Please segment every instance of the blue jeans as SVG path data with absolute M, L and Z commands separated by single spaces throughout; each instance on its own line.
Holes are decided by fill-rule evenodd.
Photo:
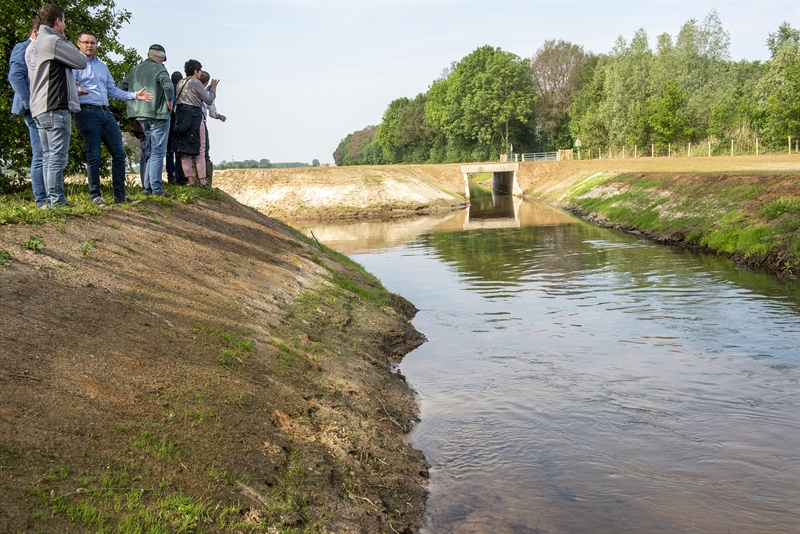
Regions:
M 90 197 L 93 199 L 101 196 L 100 168 L 101 142 L 105 145 L 112 157 L 112 179 L 114 199 L 123 199 L 125 195 L 125 177 L 126 153 L 123 145 L 119 126 L 110 110 L 87 106 L 83 106 L 80 112 L 75 115 L 75 122 L 84 142 L 87 153 L 87 172 Z
M 71 127 L 71 114 L 69 110 L 54 110 L 37 115 L 34 119 L 38 127 L 39 137 L 42 147 L 44 180 L 48 195 L 50 207 L 62 206 L 68 204 L 65 194 L 63 172 L 67 164 Z
M 163 192 L 162 177 L 169 133 L 169 129 L 170 119 L 163 120 L 144 118 L 137 118 L 144 131 L 147 145 L 147 154 L 146 161 L 143 155 L 145 171 L 142 176 L 143 188 L 146 193 L 157 194 Z
M 39 206 L 43 206 L 47 205 L 48 201 L 47 189 L 44 180 L 42 146 L 37 125 L 29 111 L 26 111 L 23 117 L 25 122 L 28 127 L 32 151 L 32 158 L 30 171 L 32 190 L 35 202 Z

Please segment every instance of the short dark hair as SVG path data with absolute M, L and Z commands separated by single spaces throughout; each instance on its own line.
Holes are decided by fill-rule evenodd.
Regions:
M 44 4 L 39 11 L 38 18 L 40 19 L 40 23 L 52 28 L 55 24 L 57 20 L 64 20 L 64 12 L 62 8 L 54 4 Z
M 191 76 L 196 72 L 194 71 L 202 70 L 202 65 L 198 60 L 191 59 L 186 62 L 184 66 L 184 70 L 187 76 Z
M 210 79 L 210 74 L 206 71 L 201 71 L 200 80 L 203 85 L 209 84 L 208 83 Z
M 92 31 L 88 30 L 84 30 L 80 32 L 77 38 L 79 40 L 85 35 L 89 35 L 95 38 L 96 41 L 97 39 L 97 38 L 95 34 Z
M 40 19 L 37 15 L 31 22 L 29 26 L 29 29 L 28 34 L 30 35 L 34 30 L 38 30 L 40 25 L 41 25 Z
M 173 84 L 177 85 L 178 82 L 183 79 L 183 74 L 179 71 L 174 71 L 171 76 L 171 80 Z

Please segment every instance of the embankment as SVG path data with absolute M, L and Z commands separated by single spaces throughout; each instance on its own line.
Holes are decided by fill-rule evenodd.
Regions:
M 421 524 L 427 467 L 423 457 L 405 442 L 405 434 L 416 415 L 415 401 L 402 376 L 390 371 L 389 359 L 398 360 L 425 339 L 408 322 L 415 309 L 347 259 L 223 194 L 207 200 L 183 191 L 179 200 L 149 199 L 137 205 L 107 207 L 100 215 L 83 218 L 65 215 L 63 221 L 35 227 L 8 224 L 0 227 L 0 419 L 0 532 L 122 531 L 127 532 L 410 532 Z
M 450 165 L 391 165 L 387 166 L 339 167 L 311 167 L 288 169 L 265 169 L 227 170 L 215 173 L 214 183 L 241 202 L 271 216 L 284 220 L 299 219 L 332 219 L 400 216 L 466 207 L 464 181 L 456 166 Z
M 757 156 L 674 158 L 635 158 L 604 160 L 522 163 L 517 174 L 518 182 L 525 196 L 562 207 L 596 222 L 658 241 L 727 255 L 741 262 L 777 273 L 797 273 L 800 268 L 800 232 L 798 218 L 800 207 L 800 155 L 763 155 Z M 285 219 L 319 219 L 391 216 L 458 208 L 465 205 L 465 185 L 459 164 L 250 170 L 229 170 L 218 173 L 214 182 L 242 202 L 274 216 Z
M 554 204 L 602 225 L 637 234 L 655 241 L 726 255 L 741 263 L 775 273 L 791 275 L 800 273 L 800 155 L 782 156 L 602 160 L 545 163 L 521 166 L 518 176 L 521 187 L 527 196 Z

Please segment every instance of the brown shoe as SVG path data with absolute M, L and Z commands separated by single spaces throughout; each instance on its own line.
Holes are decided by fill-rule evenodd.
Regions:
M 174 196 L 168 192 L 166 191 L 162 191 L 158 193 L 154 193 L 154 196 L 159 196 L 165 198 L 173 198 Z

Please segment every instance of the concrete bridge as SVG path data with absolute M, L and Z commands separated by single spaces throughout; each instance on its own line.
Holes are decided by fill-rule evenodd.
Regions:
M 519 163 L 500 163 L 496 164 L 489 164 L 467 165 L 461 166 L 461 171 L 464 177 L 465 183 L 465 195 L 468 200 L 470 196 L 469 189 L 469 174 L 492 173 L 492 190 L 499 194 L 505 194 L 522 197 L 523 193 L 518 184 L 517 177 L 517 172 L 519 169 Z

